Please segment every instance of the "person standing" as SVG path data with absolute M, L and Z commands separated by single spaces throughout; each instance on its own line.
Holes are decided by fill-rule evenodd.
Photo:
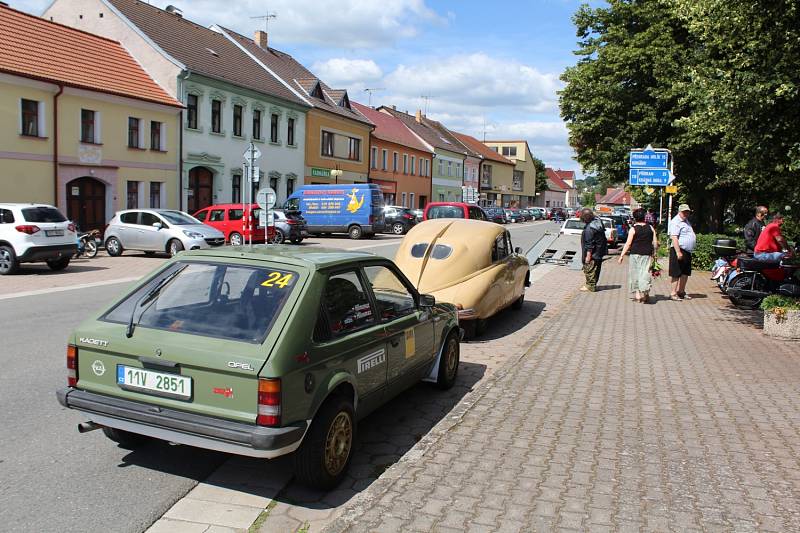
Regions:
M 593 212 L 589 208 L 584 208 L 581 212 L 580 218 L 585 224 L 584 228 L 581 235 L 581 241 L 583 268 L 585 276 L 585 284 L 580 291 L 596 292 L 602 265 L 603 258 L 607 253 L 607 242 L 605 234 L 605 229 L 601 220 L 595 217 Z
M 656 224 L 656 220 L 655 215 L 652 209 L 653 208 L 650 208 L 645 215 L 644 222 L 649 225 L 651 226 L 655 226 Z
M 650 270 L 658 245 L 656 233 L 650 224 L 646 222 L 646 212 L 640 208 L 633 212 L 634 224 L 628 234 L 627 240 L 617 262 L 621 264 L 626 253 L 630 251 L 629 268 L 629 290 L 634 293 L 635 302 L 647 303 L 652 282 L 652 276 Z
M 757 241 L 766 224 L 765 220 L 768 214 L 768 208 L 765 206 L 758 206 L 755 211 L 755 216 L 744 226 L 744 237 L 746 248 L 746 252 L 750 253 L 754 253 Z
M 791 257 L 790 247 L 782 233 L 780 227 L 783 222 L 783 218 L 781 214 L 777 213 L 762 231 L 754 248 L 754 258 L 759 260 L 768 261 L 780 261 L 785 257 Z
M 692 298 L 686 294 L 686 285 L 692 270 L 692 254 L 696 245 L 696 235 L 688 220 L 691 210 L 687 204 L 681 204 L 678 209 L 678 214 L 669 222 L 668 231 L 671 241 L 669 264 L 669 274 L 671 278 L 671 294 L 670 299 L 674 301 L 680 301 Z

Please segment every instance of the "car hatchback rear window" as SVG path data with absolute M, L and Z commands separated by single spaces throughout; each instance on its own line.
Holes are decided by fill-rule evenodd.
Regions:
M 276 269 L 214 263 L 175 263 L 122 301 L 101 318 L 106 321 L 127 324 L 133 311 L 135 324 L 140 327 L 255 343 L 262 343 L 285 304 L 297 281 L 298 273 L 281 268 Z M 165 285 L 155 299 L 146 298 L 148 294 L 163 278 L 182 268 L 179 274 Z
M 33 207 L 31 208 L 23 208 L 22 213 L 25 221 L 39 223 L 55 223 L 64 222 L 67 220 L 61 212 L 54 208 L 50 207 Z
M 464 211 L 461 207 L 455 206 L 433 206 L 428 211 L 428 219 L 451 218 L 464 218 Z

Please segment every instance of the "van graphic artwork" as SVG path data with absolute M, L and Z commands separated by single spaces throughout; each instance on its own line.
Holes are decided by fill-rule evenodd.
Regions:
M 293 193 L 286 201 L 284 205 L 285 212 L 301 213 L 306 221 L 309 234 L 347 233 L 353 240 L 383 232 L 385 228 L 385 221 L 383 211 L 383 195 L 378 185 L 371 183 L 354 183 L 352 184 L 306 185 Z
M 359 202 L 356 193 L 358 189 L 353 188 L 351 194 L 347 196 L 350 198 L 350 202 L 348 204 L 346 208 L 350 213 L 356 213 L 360 209 L 364 202 L 364 197 L 363 193 Z

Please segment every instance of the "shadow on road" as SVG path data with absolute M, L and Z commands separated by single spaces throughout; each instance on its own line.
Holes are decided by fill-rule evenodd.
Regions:
M 172 475 L 199 481 L 204 479 L 230 457 L 228 454 L 182 445 L 173 445 L 163 441 L 153 439 L 153 440 L 133 450 L 122 458 L 119 468 L 134 466 L 155 470 Z
M 16 275 L 21 276 L 28 275 L 51 276 L 56 276 L 71 273 L 97 271 L 107 270 L 110 267 L 100 266 L 91 266 L 85 263 L 76 263 L 73 261 L 65 270 L 59 271 L 52 271 L 45 263 L 23 264 L 19 269 Z
M 525 301 L 521 310 L 516 310 L 508 308 L 488 319 L 488 325 L 485 333 L 474 339 L 465 339 L 464 342 L 473 343 L 478 343 L 491 341 L 511 335 L 515 333 L 524 327 L 531 321 L 539 317 L 545 309 L 546 304 L 542 302 L 532 301 Z

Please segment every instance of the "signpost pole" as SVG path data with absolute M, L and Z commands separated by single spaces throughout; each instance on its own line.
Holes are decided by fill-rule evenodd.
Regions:
M 664 187 L 660 188 L 659 210 L 659 215 L 658 219 L 659 225 L 662 223 L 663 219 L 663 209 L 664 191 Z

